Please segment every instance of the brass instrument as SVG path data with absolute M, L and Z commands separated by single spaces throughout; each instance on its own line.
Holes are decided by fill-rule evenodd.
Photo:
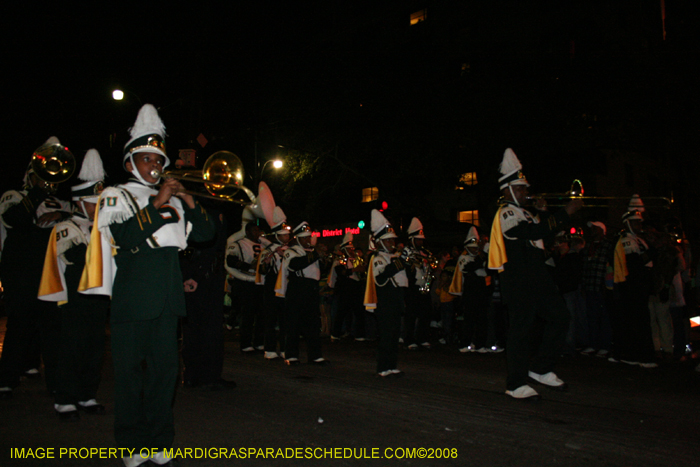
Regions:
M 352 259 L 352 268 L 354 269 L 361 268 L 365 266 L 365 261 L 363 256 L 360 256 L 356 254 L 355 255 Z M 366 269 L 361 272 L 356 272 L 357 275 L 360 280 L 366 278 Z
M 273 214 L 275 207 L 275 201 L 270 189 L 265 182 L 261 181 L 258 186 L 258 195 L 253 199 L 251 204 L 247 204 L 243 209 L 241 217 L 241 229 L 232 235 L 227 241 L 234 242 L 240 240 L 245 237 L 245 228 L 248 223 L 256 221 L 256 219 L 265 219 L 269 226 L 274 225 Z
M 553 193 L 544 193 L 533 195 L 527 197 L 528 200 L 547 199 L 557 199 L 559 200 L 564 199 L 583 198 L 584 190 L 581 181 L 575 178 L 568 192 L 555 194 Z
M 182 193 L 223 201 L 235 202 L 245 206 L 255 202 L 256 198 L 252 191 L 243 185 L 244 174 L 243 165 L 239 158 L 234 153 L 227 151 L 218 151 L 210 156 L 206 161 L 201 171 L 193 170 L 186 170 L 164 171 L 152 170 L 151 175 L 155 178 L 162 177 L 175 179 L 187 182 L 203 183 L 209 194 L 186 190 Z M 242 189 L 251 201 L 240 200 L 233 198 Z
M 347 254 L 341 251 L 335 251 L 331 253 L 333 257 L 337 260 L 339 265 L 346 265 L 348 260 L 348 258 Z
M 365 266 L 365 261 L 363 257 L 356 255 L 350 258 L 345 252 L 339 251 L 341 252 L 332 252 L 332 256 L 336 259 L 339 265 L 345 266 L 349 264 L 351 265 L 351 269 L 356 269 Z M 366 272 L 364 271 L 362 272 L 356 272 L 356 273 L 360 279 L 364 279 Z
M 357 256 L 357 255 L 352 258 L 352 264 L 353 268 L 357 268 L 363 266 L 364 266 L 365 262 L 363 257 L 361 256 Z
M 426 294 L 430 293 L 432 284 L 435 279 L 435 271 L 439 264 L 439 260 L 428 250 L 422 250 L 427 253 L 427 257 L 424 260 L 424 264 L 427 265 L 425 273 L 425 284 L 419 288 L 419 292 Z
M 439 261 L 428 249 L 415 250 L 411 249 L 407 255 L 407 262 L 417 268 L 422 268 L 424 272 L 424 276 L 425 281 L 424 284 L 418 287 L 419 293 L 426 294 L 430 293 L 432 285 L 435 279 L 435 269 L 439 266 Z
M 615 200 L 620 200 L 629 201 L 631 196 L 624 197 L 614 196 L 584 196 L 584 190 L 581 181 L 577 179 L 573 181 L 569 191 L 565 193 L 545 193 L 528 196 L 528 200 L 548 199 L 560 201 L 565 200 L 580 199 L 584 201 L 586 207 L 610 207 L 610 203 L 594 202 L 592 203 L 584 200 L 604 200 L 608 201 Z M 645 207 L 660 207 L 666 209 L 671 209 L 673 202 L 673 198 L 661 197 L 643 197 L 645 203 Z M 555 204 L 547 204 L 547 206 L 554 207 L 562 207 L 567 204 L 562 203 Z M 658 201 L 660 205 L 648 205 L 646 201 Z
M 59 144 L 44 144 L 34 151 L 30 165 L 36 176 L 45 183 L 46 189 L 51 193 L 55 193 L 57 189 L 57 185 L 70 179 L 75 170 L 76 166 L 75 158 L 68 148 Z

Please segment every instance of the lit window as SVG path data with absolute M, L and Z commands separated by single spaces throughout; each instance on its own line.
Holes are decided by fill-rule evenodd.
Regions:
M 477 176 L 476 172 L 468 172 L 470 173 L 465 173 L 461 175 L 459 181 L 460 185 L 468 186 L 472 186 L 477 184 Z
M 478 210 L 474 210 L 470 211 L 462 211 L 458 213 L 458 221 L 465 223 L 470 223 L 476 226 L 479 226 L 479 217 Z
M 376 187 L 373 187 L 369 188 L 364 188 L 362 191 L 362 202 L 370 202 L 378 199 L 378 188 Z
M 423 9 L 418 11 L 411 14 L 410 19 L 410 25 L 415 25 L 426 20 L 427 14 L 427 9 Z

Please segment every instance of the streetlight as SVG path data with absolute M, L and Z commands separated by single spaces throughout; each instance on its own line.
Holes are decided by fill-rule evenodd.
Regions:
M 265 169 L 268 164 L 272 162 L 273 164 L 273 168 L 278 169 L 280 169 L 283 165 L 283 161 L 279 159 L 270 159 L 264 163 L 260 172 L 260 178 L 261 180 Z
M 283 162 L 279 155 L 275 156 L 273 155 L 274 159 L 269 159 L 263 163 L 261 168 L 258 158 L 257 143 L 257 132 L 256 135 L 255 147 L 254 156 L 254 168 L 256 169 L 253 175 L 253 180 L 256 184 L 263 179 L 263 174 L 265 169 L 269 163 L 273 162 L 273 168 L 278 169 L 282 168 L 284 163 Z M 278 145 L 279 148 L 284 148 L 284 146 Z
M 114 89 L 112 92 L 112 98 L 116 101 L 120 101 L 124 99 L 125 95 L 127 93 L 131 95 L 136 98 L 136 99 L 139 103 L 139 105 L 142 105 L 142 102 L 138 95 L 137 95 L 130 91 L 121 89 Z

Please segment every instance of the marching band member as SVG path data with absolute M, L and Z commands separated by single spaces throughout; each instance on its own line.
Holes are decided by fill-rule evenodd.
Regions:
M 323 245 L 318 245 L 315 249 L 311 228 L 307 222 L 302 222 L 292 232 L 295 239 L 285 253 L 283 265 L 288 280 L 285 294 L 286 306 L 286 331 L 285 362 L 289 365 L 299 365 L 299 338 L 300 334 L 304 336 L 307 344 L 308 360 L 309 364 L 324 365 L 328 363 L 322 356 L 320 333 L 320 316 L 319 293 L 320 267 L 321 254 L 325 253 Z
M 263 296 L 263 302 L 265 329 L 264 342 L 265 349 L 264 358 L 270 360 L 280 358 L 278 351 L 278 341 L 280 352 L 284 351 L 285 342 L 284 321 L 284 298 L 277 296 L 275 290 L 276 282 L 290 238 L 291 227 L 286 222 L 286 216 L 280 206 L 275 206 L 273 213 L 273 224 L 271 230 L 271 242 L 260 253 L 257 265 L 256 275 L 262 278 L 264 283 Z M 275 331 L 275 326 L 279 326 L 279 337 Z
M 0 219 L 2 223 L 2 260 L 0 268 L 4 291 L 4 301 L 7 318 L 6 331 L 0 363 L 0 399 L 11 398 L 13 389 L 19 384 L 22 375 L 37 375 L 40 364 L 40 347 L 44 362 L 46 387 L 52 394 L 56 388 L 55 346 L 58 338 L 55 306 L 37 299 L 37 291 L 42 273 L 46 248 L 53 225 L 71 216 L 70 202 L 61 201 L 52 195 L 55 186 L 40 179 L 30 165 L 24 175 L 22 191 L 11 190 L 4 193 L 0 201 Z M 60 145 L 57 138 L 51 136 L 37 152 L 46 146 Z
M 654 361 L 655 354 L 652 336 L 649 306 L 648 303 L 652 288 L 652 270 L 651 249 L 642 236 L 643 210 L 637 206 L 633 207 L 631 202 L 630 210 L 622 216 L 624 231 L 617 242 L 614 253 L 614 282 L 620 293 L 619 305 L 616 307 L 619 314 L 619 321 L 625 323 L 626 327 L 624 332 L 616 334 L 617 343 L 619 347 L 619 357 L 622 362 L 647 368 L 654 368 L 658 366 Z
M 428 338 L 428 333 L 432 308 L 432 301 L 429 288 L 428 277 L 432 272 L 428 263 L 428 253 L 423 247 L 425 238 L 422 224 L 419 219 L 413 217 L 407 231 L 409 242 L 404 249 L 408 257 L 412 259 L 410 273 L 408 274 L 409 286 L 407 290 L 406 313 L 404 321 L 405 335 L 404 341 L 410 350 L 417 350 L 419 345 L 427 350 L 431 347 Z
M 98 151 L 92 148 L 86 154 L 78 177 L 81 183 L 72 187 L 72 199 L 76 207 L 72 217 L 55 225 L 47 248 L 39 295 L 40 300 L 58 302 L 60 319 L 60 338 L 58 348 L 54 349 L 57 355 L 57 381 L 54 408 L 61 420 L 79 419 L 78 409 L 90 414 L 103 414 L 106 408 L 95 400 L 100 381 L 105 341 L 105 329 L 109 307 L 109 299 L 103 296 L 78 294 L 78 288 L 85 261 L 85 256 L 99 196 L 103 189 L 104 171 Z
M 407 274 L 408 258 L 408 252 L 400 254 L 396 253 L 396 235 L 392 226 L 389 222 L 377 209 L 371 211 L 371 221 L 372 239 L 377 249 L 372 259 L 369 267 L 365 294 L 365 305 L 368 310 L 373 310 L 376 315 L 379 339 L 378 343 L 377 374 L 383 378 L 403 376 L 403 372 L 397 369 L 398 351 L 398 342 L 400 333 L 401 317 L 405 309 L 405 292 L 409 282 Z
M 262 232 L 255 222 L 249 222 L 245 224 L 245 237 L 234 241 L 230 238 L 227 246 L 226 257 L 226 269 L 234 279 L 234 286 L 240 295 L 241 316 L 240 331 L 240 351 L 247 354 L 253 354 L 256 349 L 263 350 L 263 340 L 264 332 L 262 311 L 263 289 L 262 277 L 256 280 L 256 268 L 261 248 L 260 239 Z
M 222 378 L 225 351 L 222 325 L 224 321 L 224 305 L 222 289 L 227 274 L 224 267 L 224 260 L 226 241 L 226 220 L 223 214 L 208 202 L 205 208 L 217 227 L 214 239 L 203 243 L 188 242 L 188 249 L 180 256 L 184 285 L 187 315 L 181 322 L 182 347 L 181 352 L 183 365 L 182 378 L 184 387 L 212 390 L 232 389 L 236 387 L 235 381 Z
M 337 309 L 336 318 L 332 326 L 331 341 L 339 340 L 342 333 L 342 326 L 348 316 L 352 316 L 354 324 L 353 334 L 356 341 L 365 341 L 365 310 L 362 302 L 364 297 L 364 285 L 363 281 L 366 268 L 363 262 L 358 261 L 353 243 L 353 234 L 347 232 L 338 248 L 344 258 L 343 262 L 338 258 L 334 259 L 329 276 L 328 285 L 335 290 L 337 297 Z
M 95 222 L 97 229 L 93 229 L 80 289 L 86 293 L 111 293 L 111 339 L 115 373 L 115 439 L 118 447 L 135 449 L 137 454 L 142 448 L 159 450 L 150 459 L 137 455 L 122 458 L 126 467 L 133 467 L 149 460 L 160 465 L 170 463 L 163 450 L 171 447 L 174 437 L 174 423 L 172 405 L 179 369 L 177 331 L 178 319 L 186 314 L 183 280 L 179 263 L 179 251 L 186 248 L 188 237 L 197 242 L 209 241 L 215 235 L 215 225 L 204 209 L 183 188 L 177 180 L 168 177 L 159 188 L 160 173 L 170 163 L 165 146 L 165 128 L 155 108 L 147 103 L 141 108 L 124 149 L 123 166 L 133 177 L 125 184 L 105 189 L 101 196 Z M 109 276 L 102 272 L 109 270 L 111 257 L 115 263 Z
M 561 224 L 568 221 L 570 216 L 583 205 L 580 199 L 571 200 L 564 209 L 550 216 L 542 209 L 535 216 L 523 207 L 527 200 L 529 184 L 521 171 L 522 166 L 511 148 L 507 148 L 500 166 L 500 187 L 504 199 L 493 221 L 489 254 L 489 268 L 498 271 L 503 297 L 509 312 L 509 330 L 507 342 L 508 373 L 506 394 L 517 399 L 538 398 L 538 393 L 527 384 L 528 378 L 549 387 L 562 390 L 566 388 L 565 383 L 552 371 L 565 339 L 568 326 L 569 314 L 563 299 L 546 265 L 543 239 L 553 237 Z M 534 323 L 537 317 L 545 322 L 544 332 L 535 360 L 530 361 L 531 341 Z M 544 200 L 538 200 L 538 210 L 544 208 Z
M 487 272 L 487 257 L 484 243 L 481 242 L 476 228 L 472 225 L 464 243 L 465 250 L 463 254 L 459 256 L 450 287 L 450 293 L 463 297 L 461 304 L 461 325 L 459 329 L 460 353 L 473 352 L 485 353 L 489 351 L 487 346 L 488 330 L 488 313 L 492 290 L 490 277 Z

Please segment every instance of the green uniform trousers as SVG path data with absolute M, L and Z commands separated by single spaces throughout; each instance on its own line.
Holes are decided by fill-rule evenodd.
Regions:
M 160 450 L 171 447 L 174 437 L 174 421 L 172 407 L 179 367 L 177 343 L 178 316 L 165 312 L 158 317 L 151 320 L 111 323 L 111 342 L 115 373 L 115 437 L 119 448 L 156 448 Z

